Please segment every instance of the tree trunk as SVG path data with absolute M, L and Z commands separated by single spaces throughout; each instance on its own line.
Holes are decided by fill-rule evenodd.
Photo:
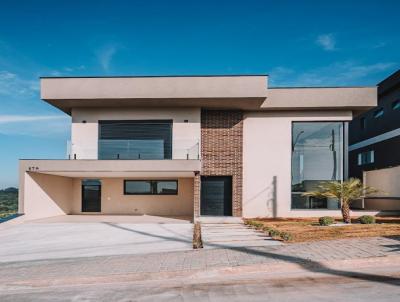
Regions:
M 350 211 L 349 202 L 344 200 L 342 201 L 341 210 L 342 214 L 344 223 L 351 223 Z

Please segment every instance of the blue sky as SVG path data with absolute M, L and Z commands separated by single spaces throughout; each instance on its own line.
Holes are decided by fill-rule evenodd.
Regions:
M 70 1 L 22 1 L 0 0 L 0 188 L 17 185 L 17 167 L 19 158 L 65 158 L 66 143 L 70 135 L 69 128 L 70 118 L 41 100 L 39 96 L 39 76 L 115 75 L 236 74 L 266 73 L 270 75 L 270 86 L 309 86 L 374 85 L 400 67 L 400 47 L 399 20 L 400 1 L 251 1 L 188 1 L 117 1 Z

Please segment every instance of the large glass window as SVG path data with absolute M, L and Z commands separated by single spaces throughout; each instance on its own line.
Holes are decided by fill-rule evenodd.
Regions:
M 175 180 L 124 180 L 124 194 L 127 195 L 177 195 L 178 191 L 178 182 Z
M 146 120 L 144 121 L 99 121 L 99 128 L 98 159 L 172 159 L 172 120 Z
M 302 196 L 304 192 L 316 190 L 321 181 L 337 180 L 339 181 L 343 180 L 343 172 L 344 162 L 343 158 L 344 130 L 344 122 L 293 122 L 292 127 L 292 209 L 339 209 L 339 203 L 337 199 L 326 198 L 322 199 L 317 199 L 312 197 Z

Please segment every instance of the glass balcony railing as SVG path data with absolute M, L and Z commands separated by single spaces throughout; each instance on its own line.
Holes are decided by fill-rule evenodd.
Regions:
M 90 148 L 77 145 L 70 142 L 67 143 L 67 159 L 88 159 L 111 160 L 148 160 L 181 159 L 200 159 L 199 145 L 199 141 L 188 139 L 186 140 L 182 139 L 180 140 L 174 140 L 172 146 L 164 143 L 162 140 L 99 140 L 97 148 Z

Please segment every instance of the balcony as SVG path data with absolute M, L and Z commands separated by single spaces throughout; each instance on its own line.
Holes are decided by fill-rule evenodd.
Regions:
M 200 153 L 199 149 L 200 145 L 198 140 L 184 139 L 174 140 L 172 146 L 164 143 L 162 140 L 126 140 L 104 139 L 99 139 L 97 147 L 86 147 L 73 144 L 69 141 L 67 143 L 67 147 L 66 158 L 72 160 L 88 159 L 109 160 L 200 160 Z

